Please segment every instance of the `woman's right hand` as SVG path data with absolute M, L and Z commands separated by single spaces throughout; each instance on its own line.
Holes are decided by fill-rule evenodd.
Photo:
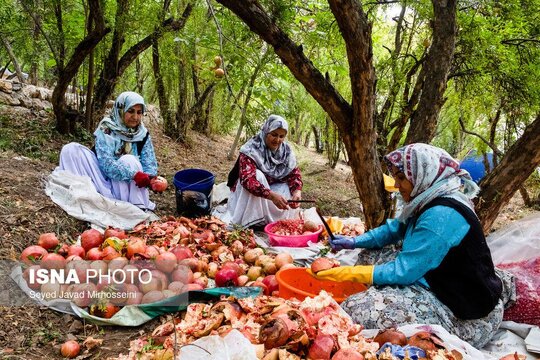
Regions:
M 287 200 L 282 196 L 275 192 L 271 191 L 269 196 L 269 200 L 271 200 L 276 206 L 277 207 L 282 210 L 286 210 L 289 209 Z
M 338 251 L 344 249 L 354 249 L 355 247 L 355 237 L 346 236 L 340 235 L 334 235 L 334 239 L 330 238 L 329 243 L 332 249 L 336 251 Z

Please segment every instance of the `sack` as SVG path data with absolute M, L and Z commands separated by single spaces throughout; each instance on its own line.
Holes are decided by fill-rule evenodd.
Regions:
M 512 223 L 508 226 L 489 235 L 486 239 L 491 251 L 494 262 L 498 268 L 506 270 L 516 277 L 517 301 L 505 310 L 503 319 L 512 321 L 540 326 L 540 214 L 535 214 Z

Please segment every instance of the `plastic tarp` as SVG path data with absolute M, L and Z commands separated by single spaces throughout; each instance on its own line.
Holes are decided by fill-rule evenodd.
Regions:
M 261 288 L 257 287 L 241 287 L 211 288 L 200 291 L 191 291 L 184 293 L 150 304 L 130 305 L 124 306 L 115 314 L 109 319 L 102 318 L 91 315 L 84 309 L 76 305 L 68 299 L 62 299 L 46 300 L 39 297 L 39 293 L 32 290 L 27 286 L 26 282 L 22 276 L 22 270 L 20 266 L 14 266 L 10 276 L 28 296 L 41 305 L 57 311 L 73 315 L 89 320 L 94 323 L 101 325 L 138 326 L 158 316 L 185 310 L 190 303 L 204 302 L 211 300 L 218 300 L 222 295 L 240 298 L 258 296 L 261 292 Z
M 71 216 L 83 221 L 86 221 L 100 228 L 105 228 L 110 225 L 126 230 L 130 230 L 143 221 L 160 219 L 151 212 L 144 212 L 136 206 L 130 203 L 122 201 L 107 198 L 97 192 L 89 177 L 79 176 L 60 170 L 54 170 L 48 177 L 45 187 L 45 193 L 58 205 Z

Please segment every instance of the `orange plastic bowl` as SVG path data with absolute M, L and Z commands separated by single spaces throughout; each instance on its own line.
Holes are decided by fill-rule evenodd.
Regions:
M 279 296 L 285 299 L 294 298 L 302 300 L 308 297 L 314 297 L 318 295 L 321 290 L 325 290 L 339 303 L 343 302 L 349 296 L 366 290 L 367 286 L 361 283 L 348 281 L 342 282 L 338 282 L 327 280 L 319 280 L 307 272 L 307 268 L 290 268 L 281 270 L 276 273 L 276 279 L 279 285 Z
M 319 235 L 322 231 L 322 227 L 320 224 L 317 231 L 309 234 L 301 235 L 278 235 L 272 232 L 273 227 L 278 223 L 276 222 L 265 225 L 264 231 L 269 237 L 270 241 L 270 245 L 274 246 L 295 247 L 306 247 L 308 242 L 310 241 L 314 243 L 318 241 Z

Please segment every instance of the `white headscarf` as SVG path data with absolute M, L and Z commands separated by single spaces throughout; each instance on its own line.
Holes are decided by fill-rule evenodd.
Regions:
M 124 122 L 124 113 L 136 105 L 142 105 L 143 111 L 146 111 L 146 107 L 143 97 L 135 92 L 131 91 L 125 91 L 116 98 L 110 117 L 104 117 L 99 124 L 94 135 L 99 131 L 110 130 L 110 135 L 127 143 L 137 142 L 143 140 L 148 131 L 142 122 L 135 128 L 128 128 Z
M 249 140 L 240 148 L 240 152 L 246 155 L 255 161 L 257 168 L 270 177 L 277 179 L 281 179 L 289 174 L 295 168 L 297 163 L 295 156 L 287 142 L 283 142 L 275 152 L 268 148 L 265 141 L 267 134 L 277 129 L 283 129 L 288 132 L 288 124 L 285 119 L 277 115 L 270 115 L 264 124 L 260 132 Z
M 459 162 L 451 157 L 444 149 L 421 143 L 406 145 L 388 154 L 384 158 L 389 167 L 393 165 L 397 167 L 413 185 L 413 189 L 411 193 L 411 201 L 405 204 L 401 213 L 398 218 L 401 222 L 405 222 L 410 217 L 415 215 L 426 205 L 437 197 L 453 198 L 470 208 L 474 213 L 474 206 L 471 200 L 477 195 L 479 188 L 472 180 L 468 172 L 460 168 Z

